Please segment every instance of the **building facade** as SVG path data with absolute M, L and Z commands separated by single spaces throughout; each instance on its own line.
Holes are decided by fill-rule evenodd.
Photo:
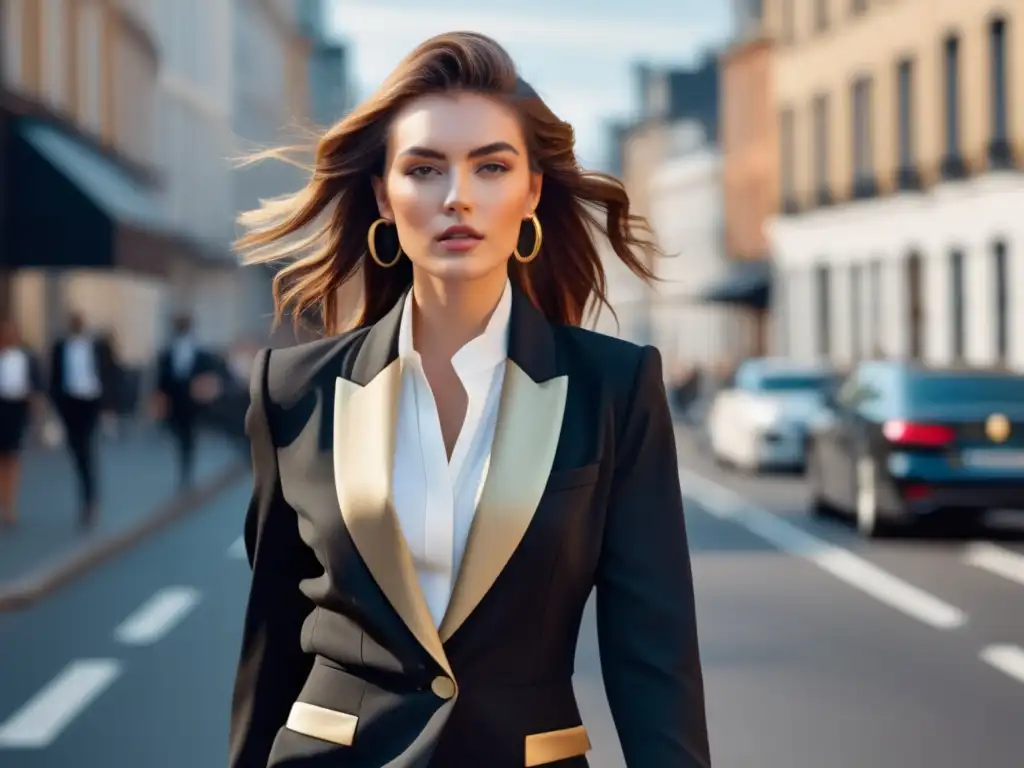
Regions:
M 675 124 L 669 134 L 665 156 L 650 178 L 650 219 L 660 245 L 667 255 L 658 259 L 655 264 L 658 281 L 653 292 L 652 313 L 652 343 L 660 349 L 668 373 L 685 366 L 712 367 L 720 363 L 734 345 L 737 331 L 734 314 L 727 307 L 703 301 L 703 294 L 728 274 L 724 245 L 724 217 L 721 152 L 714 140 L 699 123 L 684 120 Z
M 781 214 L 770 224 L 770 239 L 782 292 L 776 343 L 798 358 L 829 358 L 843 365 L 872 356 L 918 359 L 934 365 L 964 364 L 1024 368 L 1024 180 L 1021 170 L 1024 106 L 1017 83 L 1024 82 L 1024 46 L 1020 45 L 1024 6 L 1020 0 L 830 0 L 766 0 L 766 21 L 778 44 L 773 64 L 779 137 Z
M 615 125 L 610 128 L 619 146 L 613 152 L 613 159 L 620 167 L 622 180 L 630 197 L 632 211 L 649 219 L 653 218 L 655 198 L 652 179 L 660 168 L 679 154 L 681 131 L 692 136 L 695 130 L 704 136 L 707 143 L 715 144 L 718 133 L 718 93 L 717 62 L 710 57 L 693 69 L 654 68 L 644 65 L 637 67 L 635 74 L 639 104 L 636 117 L 630 125 Z M 653 343 L 656 320 L 653 307 L 668 302 L 659 297 L 660 286 L 647 286 L 612 258 L 607 260 L 609 297 L 618 317 L 618 324 L 613 326 L 603 319 L 599 329 L 639 343 Z M 677 210 L 675 216 L 688 217 L 688 211 Z M 657 274 L 662 266 L 652 262 L 650 266 Z

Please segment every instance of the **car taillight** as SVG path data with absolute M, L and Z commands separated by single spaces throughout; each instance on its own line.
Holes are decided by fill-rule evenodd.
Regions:
M 882 432 L 886 439 L 897 445 L 929 447 L 940 447 L 948 445 L 954 441 L 955 433 L 952 428 L 941 425 L 917 423 L 898 419 L 886 421 L 883 426 Z

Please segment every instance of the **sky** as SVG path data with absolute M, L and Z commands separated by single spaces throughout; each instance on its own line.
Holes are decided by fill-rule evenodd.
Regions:
M 432 35 L 453 30 L 470 30 L 490 35 L 504 45 L 516 60 L 521 72 L 560 117 L 572 122 L 577 132 L 577 153 L 584 165 L 602 166 L 608 150 L 605 134 L 607 120 L 631 117 L 637 103 L 631 66 L 642 61 L 654 64 L 689 64 L 719 47 L 729 34 L 729 2 L 719 0 L 489 0 L 358 0 L 334 0 L 331 19 L 333 32 L 349 43 L 353 80 L 360 98 L 368 96 L 410 49 Z

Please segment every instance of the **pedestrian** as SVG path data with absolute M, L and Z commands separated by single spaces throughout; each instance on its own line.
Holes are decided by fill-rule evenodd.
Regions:
M 38 359 L 22 343 L 17 327 L 12 319 L 0 319 L 0 527 L 5 529 L 14 527 L 17 522 L 17 502 L 19 486 L 21 455 L 24 437 L 34 409 L 38 413 L 41 409 L 40 398 L 43 386 Z
M 245 525 L 245 544 L 253 570 L 233 701 L 229 764 L 234 768 L 317 764 L 417 768 L 557 766 L 584 768 L 590 742 L 573 693 L 573 662 L 583 609 L 594 586 L 604 681 L 626 763 L 631 768 L 706 768 L 710 762 L 690 563 L 672 425 L 659 352 L 580 328 L 591 300 L 601 304 L 604 268 L 595 236 L 607 237 L 617 257 L 639 277 L 652 278 L 643 251 L 656 252 L 619 181 L 579 170 L 572 132 L 521 78 L 505 50 L 489 37 L 461 31 L 432 38 L 405 58 L 378 93 L 328 130 L 316 147 L 316 163 L 304 190 L 242 217 L 250 232 L 239 243 L 251 262 L 291 261 L 278 276 L 276 318 L 319 310 L 327 339 L 261 352 L 254 367 L 247 425 L 253 448 L 253 494 Z M 339 329 L 339 287 L 354 277 L 364 282 L 364 304 L 355 329 Z
M 52 401 L 63 424 L 66 443 L 70 451 L 79 485 L 80 497 L 80 524 L 84 529 L 93 526 L 97 519 L 98 490 L 97 485 L 95 448 L 97 428 L 103 410 L 114 384 L 114 362 L 112 352 L 103 337 L 88 331 L 83 316 L 74 312 L 69 318 L 68 335 L 58 340 L 53 346 L 50 363 L 50 388 Z
M 198 423 L 202 406 L 216 397 L 215 372 L 218 366 L 213 354 L 199 346 L 194 337 L 190 315 L 182 314 L 174 319 L 172 337 L 168 344 L 158 355 L 154 410 L 156 417 L 164 422 L 175 444 L 179 468 L 179 481 L 182 488 L 190 487 L 194 479 L 195 449 Z

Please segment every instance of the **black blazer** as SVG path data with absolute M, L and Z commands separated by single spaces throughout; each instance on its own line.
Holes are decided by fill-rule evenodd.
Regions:
M 245 541 L 253 571 L 232 710 L 230 760 L 231 768 L 381 768 L 518 768 L 525 766 L 585 767 L 589 741 L 574 698 L 571 679 L 581 615 L 595 585 L 604 684 L 629 768 L 696 768 L 710 763 L 690 564 L 672 427 L 658 352 L 574 327 L 551 325 L 518 290 L 513 301 L 506 373 L 490 465 L 448 611 L 439 630 L 433 624 L 389 497 L 400 376 L 396 346 L 402 302 L 375 325 L 288 349 L 261 352 L 253 375 L 247 429 L 252 442 L 254 490 L 245 525 Z
M 112 348 L 108 342 L 101 338 L 93 338 L 94 351 L 101 391 L 100 403 L 105 407 L 111 405 L 111 399 L 116 389 L 117 375 L 117 365 Z M 49 370 L 50 392 L 52 399 L 58 403 L 67 396 L 64 390 L 64 366 L 66 338 L 61 338 L 52 346 Z
M 177 376 L 173 366 L 172 345 L 168 345 L 158 353 L 156 365 L 156 390 L 167 398 L 169 405 L 168 420 L 186 420 L 195 416 L 199 406 L 192 395 L 191 386 L 196 377 L 206 374 L 217 374 L 223 378 L 222 366 L 218 365 L 216 355 L 209 351 L 196 346 L 193 364 L 188 376 L 183 378 Z

